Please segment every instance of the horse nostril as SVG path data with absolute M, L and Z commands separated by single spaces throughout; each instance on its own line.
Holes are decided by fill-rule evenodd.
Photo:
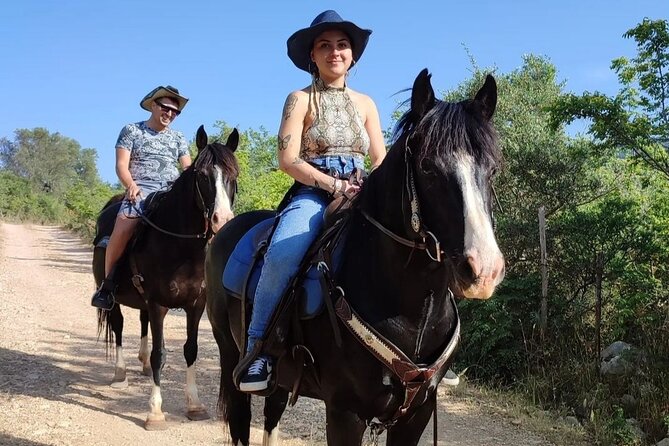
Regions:
M 470 261 L 470 257 L 463 257 L 457 265 L 457 271 L 458 275 L 462 278 L 466 278 L 470 280 L 475 281 L 476 275 L 473 269 Z

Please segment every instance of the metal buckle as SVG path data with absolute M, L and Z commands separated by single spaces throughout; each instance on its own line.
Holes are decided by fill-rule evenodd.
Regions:
M 441 263 L 442 257 L 443 252 L 440 247 L 440 243 L 434 234 L 430 231 L 426 231 L 426 234 L 430 236 L 434 242 L 435 248 L 435 257 L 431 253 L 428 244 L 425 238 L 422 240 L 425 244 L 425 250 L 428 256 L 434 261 Z

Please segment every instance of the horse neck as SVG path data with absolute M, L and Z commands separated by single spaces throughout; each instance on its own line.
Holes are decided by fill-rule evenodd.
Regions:
M 198 207 L 197 200 L 199 199 L 195 186 L 194 173 L 186 170 L 174 183 L 170 189 L 166 191 L 154 213 L 152 218 L 157 225 L 169 231 L 184 234 L 196 234 L 204 231 L 204 223 L 205 217 L 202 210 Z

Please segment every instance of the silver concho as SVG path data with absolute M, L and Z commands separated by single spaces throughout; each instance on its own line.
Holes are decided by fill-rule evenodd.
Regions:
M 414 231 L 417 233 L 420 231 L 421 221 L 420 223 L 420 218 L 418 214 L 414 212 L 411 216 L 411 225 Z

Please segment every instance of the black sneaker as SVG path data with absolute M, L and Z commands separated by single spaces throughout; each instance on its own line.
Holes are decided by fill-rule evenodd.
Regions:
M 272 369 L 272 363 L 271 359 L 265 356 L 260 356 L 252 362 L 244 376 L 240 379 L 239 390 L 246 392 L 250 392 L 259 391 L 267 389 L 270 380 Z
M 99 288 L 94 294 L 92 298 L 91 305 L 97 308 L 104 310 L 110 310 L 113 308 L 115 300 L 113 292 L 113 285 L 111 286 L 103 281 Z

